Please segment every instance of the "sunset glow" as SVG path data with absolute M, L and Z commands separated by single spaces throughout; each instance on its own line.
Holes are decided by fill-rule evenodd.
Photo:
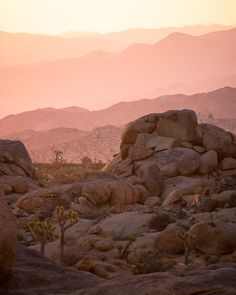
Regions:
M 217 23 L 228 25 L 232 25 L 236 24 L 236 18 L 235 14 L 236 8 L 236 0 L 180 0 L 115 0 L 0 0 L 0 30 L 12 32 L 28 32 L 33 33 L 56 34 L 62 33 L 68 31 L 74 31 L 109 32 L 139 27 L 146 28 L 157 28 L 162 27 Z

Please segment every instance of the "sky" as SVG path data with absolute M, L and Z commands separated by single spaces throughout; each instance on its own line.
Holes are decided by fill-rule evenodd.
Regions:
M 11 32 L 21 32 L 51 34 L 58 34 L 69 31 L 77 31 L 98 32 L 102 33 L 118 31 L 133 28 L 154 28 L 203 24 L 213 24 L 236 25 L 236 0 L 0 0 L 0 30 Z

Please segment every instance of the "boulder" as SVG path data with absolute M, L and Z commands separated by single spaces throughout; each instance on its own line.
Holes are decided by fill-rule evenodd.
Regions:
M 103 239 L 99 239 L 101 240 L 97 240 L 94 244 L 94 248 L 99 251 L 104 252 L 106 252 L 112 249 L 113 248 L 113 244 L 112 244 L 111 240 Z
M 139 133 L 137 136 L 137 138 L 135 142 L 135 145 L 139 145 L 144 147 L 150 138 L 151 139 L 153 136 L 153 134 L 147 133 Z
M 184 195 L 189 194 L 194 194 L 198 188 L 202 186 L 203 182 L 203 179 L 196 177 L 177 176 L 166 180 L 163 183 L 163 192 L 161 196 L 162 199 L 164 200 L 172 191 L 177 190 Z
M 150 163 L 150 164 L 154 163 L 161 169 L 159 170 L 171 169 L 170 176 L 174 176 L 179 174 L 178 168 L 179 166 L 180 161 L 181 157 L 183 161 L 182 163 L 184 167 L 185 162 L 184 160 L 186 157 L 186 161 L 189 157 L 195 159 L 200 162 L 198 153 L 197 153 L 191 149 L 183 147 L 174 147 L 169 149 L 156 152 L 148 158 L 144 160 L 140 160 L 140 161 L 134 164 L 136 169 L 144 164 Z M 176 168 L 177 166 L 177 170 L 176 172 Z
M 11 268 L 15 260 L 16 254 L 16 247 L 17 243 L 16 234 L 16 226 L 15 222 L 14 217 L 7 205 L 5 198 L 1 193 L 0 196 L 0 282 L 6 278 L 10 273 L 11 272 Z
M 52 213 L 55 208 L 57 205 L 61 205 L 68 206 L 74 197 L 73 193 L 75 188 L 73 184 L 67 184 L 69 185 L 55 186 L 57 187 L 47 188 L 43 188 L 37 189 L 31 192 L 29 192 L 17 200 L 16 204 L 16 208 L 17 207 L 31 213 L 35 213 L 40 209 L 44 209 L 48 210 Z
M 155 123 L 151 122 L 146 122 L 145 120 L 139 119 L 137 120 L 132 122 L 128 124 L 127 125 L 124 130 L 121 137 L 123 145 L 124 144 L 134 144 L 136 140 L 139 133 L 150 133 L 154 130 L 155 126 Z
M 12 164 L 22 169 L 27 176 L 34 178 L 36 174 L 35 173 L 35 169 L 32 163 L 28 153 L 24 145 L 20 141 L 0 140 L 0 162 L 5 163 Z
M 119 176 L 124 177 L 128 177 L 132 175 L 133 173 L 133 168 L 132 161 L 129 159 L 127 159 L 119 163 L 114 167 L 112 172 L 119 175 Z
M 231 223 L 227 223 L 219 221 L 213 221 L 209 222 L 203 221 L 198 223 L 197 223 L 192 226 L 189 231 L 189 236 L 195 236 L 195 239 L 190 239 L 189 242 L 196 249 L 206 254 L 211 255 L 219 255 L 231 253 L 236 250 L 236 224 Z
M 233 200 L 234 198 L 236 201 L 236 190 L 227 190 L 229 191 L 224 191 L 220 193 L 216 194 L 212 194 L 211 198 L 218 202 L 219 204 L 223 205 L 227 203 L 231 203 Z
M 180 142 L 180 144 L 183 148 L 184 147 L 192 149 L 193 148 L 193 144 L 191 142 L 187 142 L 184 141 Z
M 159 151 L 169 149 L 173 147 L 176 141 L 174 138 L 168 137 L 158 136 L 156 133 L 156 136 L 152 136 L 147 142 L 145 146 L 148 148 L 155 149 L 155 151 Z
M 172 111 L 168 111 L 164 113 L 158 115 L 156 126 L 156 132 L 161 136 L 171 137 L 180 140 L 178 141 L 195 142 L 197 141 L 197 130 L 196 132 L 197 124 L 197 117 L 194 111 L 190 110 L 174 110 Z
M 128 211 L 118 214 L 110 215 L 106 218 L 101 221 L 100 224 L 102 231 L 101 236 L 106 237 L 104 238 L 112 237 L 114 241 L 127 241 L 131 238 L 135 236 L 139 236 L 146 232 L 151 219 L 153 218 L 154 214 L 139 212 L 141 211 Z
M 122 160 L 125 160 L 128 156 L 129 150 L 132 145 L 130 144 L 121 143 L 120 148 L 120 155 Z
M 200 153 L 204 153 L 205 152 L 205 148 L 201 146 L 195 145 L 197 146 L 193 146 L 193 148 L 196 152 Z
M 216 169 L 218 165 L 218 161 L 217 154 L 215 151 L 207 151 L 207 152 L 203 154 L 200 158 L 200 162 L 199 173 L 204 175 L 209 173 Z
M 137 202 L 137 197 L 135 193 L 135 191 L 132 184 L 129 183 L 124 181 L 120 181 L 120 182 L 113 183 L 111 187 L 111 204 L 112 204 L 116 206 L 124 205 L 133 204 Z
M 224 158 L 220 164 L 220 168 L 223 170 L 236 169 L 236 159 L 229 157 L 225 157 L 227 158 Z
M 156 163 L 150 164 L 148 162 L 148 164 L 141 166 L 138 170 L 138 176 L 141 178 L 142 184 L 143 185 L 145 186 L 151 196 L 152 195 L 158 196 L 161 194 L 162 190 L 162 178 L 160 174 L 160 170 L 158 165 L 154 164 Z
M 162 204 L 162 206 L 166 207 L 169 206 L 174 203 L 182 199 L 183 193 L 182 195 L 181 191 L 177 190 L 175 190 L 171 192 L 165 199 Z
M 181 175 L 185 176 L 193 174 L 199 167 L 200 165 L 200 159 L 199 154 L 191 149 L 189 149 L 185 148 L 185 153 L 180 157 L 179 161 L 179 165 L 178 169 L 180 174 Z
M 134 191 L 135 195 L 135 200 L 136 198 L 137 203 L 142 204 L 144 204 L 149 194 L 148 193 L 147 189 L 142 185 L 137 184 L 133 186 Z
M 176 224 L 170 224 L 167 228 L 159 233 L 156 239 L 155 244 L 156 248 L 172 254 L 179 254 L 183 252 L 184 250 L 184 246 L 183 239 L 182 241 L 178 235 L 178 232 L 184 232 L 185 230 L 181 227 L 180 227 Z
M 82 191 L 82 195 L 89 199 L 92 203 L 94 203 L 98 205 L 104 203 L 109 200 L 111 196 L 111 192 L 109 186 L 109 182 L 105 180 L 96 180 L 98 181 L 94 181 L 86 183 L 85 184 L 83 187 Z
M 111 173 L 116 166 L 122 161 L 121 156 L 119 153 L 118 155 L 117 155 L 110 161 L 104 166 L 102 170 L 106 172 Z
M 161 167 L 160 170 L 161 175 L 166 178 L 178 176 L 179 174 L 178 166 L 179 166 L 177 162 L 173 162 L 168 164 L 167 164 Z
M 202 143 L 204 147 L 207 151 L 214 150 L 216 151 L 220 159 L 224 158 L 225 157 L 235 157 L 236 155 L 236 145 L 232 140 L 232 136 L 222 128 L 209 124 L 199 124 L 199 128 L 202 140 Z
M 150 148 L 143 147 L 138 145 L 133 145 L 135 146 L 131 146 L 129 150 L 128 156 L 131 161 L 134 161 L 144 159 L 150 156 L 153 152 Z

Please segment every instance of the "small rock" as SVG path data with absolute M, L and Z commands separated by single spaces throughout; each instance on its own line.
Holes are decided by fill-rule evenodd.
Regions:
M 97 250 L 102 252 L 106 252 L 112 249 L 113 247 L 112 242 L 110 240 L 103 239 L 96 241 L 94 244 L 94 248 Z
M 193 148 L 196 152 L 200 153 L 204 153 L 205 152 L 205 148 L 201 146 L 193 146 Z
M 91 234 L 97 234 L 101 233 L 102 229 L 100 225 L 96 224 L 98 225 L 96 225 L 89 229 L 88 233 Z
M 220 164 L 220 168 L 223 170 L 236 169 L 236 159 L 229 157 L 225 157 L 227 158 L 224 158 Z

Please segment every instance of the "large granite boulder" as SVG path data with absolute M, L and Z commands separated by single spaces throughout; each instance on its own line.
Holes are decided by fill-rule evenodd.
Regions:
M 17 244 L 16 235 L 16 226 L 15 222 L 14 217 L 7 205 L 5 198 L 2 193 L 1 195 L 0 193 L 0 282 L 6 278 L 10 273 L 11 272 L 11 268 L 15 260 L 16 254 L 16 242 Z
M 190 110 L 174 110 L 172 111 L 168 111 L 162 114 L 157 115 L 156 130 L 157 133 L 161 136 L 165 136 L 175 138 L 181 141 L 192 142 L 196 142 L 198 141 L 197 132 L 197 117 L 194 111 Z
M 148 163 L 146 164 L 141 166 L 138 170 L 138 176 L 139 176 L 141 180 L 141 184 L 147 189 L 150 195 L 153 195 L 158 196 L 161 194 L 162 190 L 162 178 L 160 172 L 159 166 L 155 163 Z
M 10 175 L 8 176 L 17 175 L 28 176 L 32 178 L 36 177 L 35 176 L 35 169 L 32 163 L 28 153 L 24 145 L 19 141 L 4 140 L 0 140 L 0 175 Z
M 211 172 L 215 169 L 217 168 L 218 164 L 218 159 L 216 151 L 215 151 L 211 150 L 213 151 L 208 151 L 203 154 L 202 155 L 200 158 L 200 165 L 199 170 L 200 174 L 207 174 Z
M 224 158 L 220 164 L 220 168 L 223 170 L 236 169 L 236 159 L 229 157 L 225 157 L 227 158 Z
M 198 223 L 197 223 L 192 226 L 189 231 L 190 242 L 193 246 L 193 247 L 202 252 L 206 254 L 213 255 L 220 255 L 234 252 L 236 249 L 236 225 L 232 223 L 228 223 L 220 221 L 209 222 L 203 221 Z M 195 236 L 195 239 L 191 239 L 191 236 Z
M 218 155 L 221 159 L 225 157 L 235 157 L 236 155 L 236 144 L 233 142 L 231 134 L 223 129 L 219 127 L 209 124 L 199 124 L 198 128 L 200 132 L 202 140 L 202 143 L 204 147 L 207 151 L 214 150 L 216 151 Z
M 179 161 L 179 165 L 178 170 L 179 170 L 179 174 L 185 176 L 193 174 L 199 167 L 200 165 L 200 157 L 198 153 L 191 149 L 186 149 L 185 147 L 185 151 L 184 154 L 180 157 Z
M 184 245 L 183 241 L 178 235 L 178 233 L 181 233 L 186 231 L 184 229 L 180 227 L 175 223 L 176 224 L 171 224 L 164 230 L 159 233 L 156 239 L 155 244 L 156 248 L 163 251 L 173 254 L 179 254 L 183 252 L 184 250 Z
M 125 144 L 134 144 L 136 140 L 139 133 L 151 133 L 155 128 L 155 123 L 153 122 L 148 122 L 145 120 L 143 120 L 139 119 L 135 121 L 128 124 L 124 130 L 122 134 L 122 143 Z

